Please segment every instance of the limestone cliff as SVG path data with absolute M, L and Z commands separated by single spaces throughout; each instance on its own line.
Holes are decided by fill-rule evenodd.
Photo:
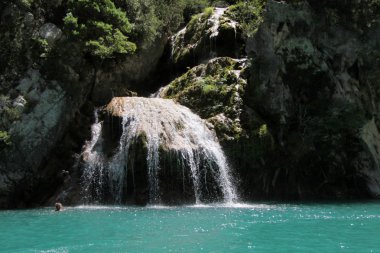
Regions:
M 321 8 L 321 3 L 301 1 L 289 4 L 284 2 L 268 1 L 263 16 L 263 20 L 256 31 L 246 37 L 246 51 L 250 70 L 243 70 L 242 81 L 231 81 L 241 86 L 239 94 L 242 98 L 241 102 L 233 102 L 239 113 L 235 115 L 235 120 L 228 116 L 231 106 L 232 98 L 226 99 L 224 94 L 229 72 L 234 73 L 234 66 L 228 64 L 217 74 L 211 70 L 221 68 L 220 60 L 209 60 L 207 67 L 197 66 L 170 84 L 161 94 L 167 97 L 171 97 L 194 110 L 214 124 L 217 129 L 224 129 L 218 133 L 240 178 L 243 195 L 248 199 L 329 199 L 379 196 L 379 176 L 377 147 L 378 121 L 378 65 L 379 22 L 378 15 L 373 14 L 364 18 L 355 13 L 368 11 L 368 5 L 361 5 L 355 2 L 345 7 L 326 4 L 326 8 Z M 234 133 L 228 138 L 225 133 Z
M 209 8 L 192 18 L 188 24 L 170 38 L 168 32 L 163 32 L 134 55 L 117 61 L 104 61 L 99 68 L 80 49 L 77 42 L 69 40 L 63 30 L 62 13 L 66 1 L 42 1 L 32 6 L 26 1 L 8 1 L 0 2 L 0 116 L 0 208 L 6 208 L 39 205 L 59 198 L 67 187 L 80 183 L 81 168 L 76 166 L 85 141 L 91 137 L 90 125 L 94 122 L 93 112 L 95 107 L 106 105 L 115 96 L 147 95 L 156 81 L 169 80 L 158 94 L 162 97 L 170 98 L 187 107 L 212 124 L 234 170 L 242 197 L 247 200 L 264 199 L 340 199 L 379 197 L 380 181 L 379 123 L 380 35 L 379 3 L 375 0 L 353 1 L 248 1 L 257 4 L 265 3 L 265 7 L 240 3 L 226 8 Z
M 125 96 L 131 94 L 130 89 L 143 80 L 153 71 L 163 51 L 167 39 L 165 35 L 160 36 L 131 57 L 119 64 L 111 61 L 103 63 L 101 67 L 95 68 L 93 64 L 81 50 L 78 42 L 68 39 L 63 30 L 62 20 L 67 1 L 9 1 L 1 2 L 0 15 L 1 19 L 0 28 L 0 136 L 0 207 L 19 207 L 43 204 L 73 172 L 72 167 L 76 160 L 75 154 L 80 152 L 83 143 L 90 135 L 89 130 L 93 116 L 94 107 L 106 104 L 115 96 Z
M 377 166 L 378 157 L 376 153 L 369 151 L 374 149 L 375 141 L 367 142 L 362 133 L 370 131 L 376 137 L 378 125 L 373 124 L 371 130 L 367 127 L 370 122 L 378 122 L 378 99 L 377 88 L 379 84 L 378 73 L 378 64 L 379 22 L 378 15 L 357 16 L 357 13 L 368 11 L 368 4 L 353 2 L 346 6 L 330 6 L 326 3 L 326 8 L 320 8 L 321 4 L 301 2 L 292 5 L 269 1 L 267 5 L 264 20 L 255 36 L 248 39 L 245 50 L 252 58 L 252 64 L 246 103 L 257 111 L 268 124 L 270 130 L 276 137 L 277 146 L 275 152 L 276 162 L 270 164 L 271 169 L 265 172 L 266 176 L 264 186 L 268 195 L 288 195 L 298 198 L 318 197 L 333 198 L 346 198 L 372 195 L 377 197 L 380 192 L 373 187 L 373 182 L 378 185 Z M 373 172 L 369 178 L 366 171 Z M 365 182 L 369 182 L 368 188 Z

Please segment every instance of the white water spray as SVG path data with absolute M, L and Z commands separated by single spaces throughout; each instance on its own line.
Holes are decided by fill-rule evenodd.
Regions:
M 94 167 L 101 169 L 103 176 L 105 168 L 108 173 L 108 187 L 116 202 L 120 202 L 124 193 L 127 171 L 134 168 L 128 168 L 129 152 L 131 147 L 138 137 L 144 136 L 146 140 L 147 156 L 146 155 L 149 189 L 149 200 L 150 204 L 160 203 L 160 182 L 159 177 L 160 169 L 160 149 L 167 150 L 176 157 L 179 171 L 190 170 L 196 204 L 201 203 L 207 183 L 207 177 L 213 177 L 226 203 L 234 203 L 237 199 L 236 191 L 231 181 L 229 167 L 220 145 L 214 132 L 209 129 L 205 121 L 185 107 L 177 104 L 168 99 L 128 97 L 124 98 L 114 98 L 108 106 L 106 110 L 115 116 L 122 117 L 122 133 L 117 152 L 107 161 L 99 154 L 89 156 L 84 167 L 84 179 L 88 180 L 94 173 Z M 99 140 L 101 128 L 93 132 L 92 140 L 86 145 L 85 152 L 93 154 L 95 145 Z M 96 122 L 93 127 L 98 126 Z
M 214 12 L 208 21 L 210 24 L 211 25 L 210 30 L 210 39 L 212 39 L 218 36 L 219 34 L 220 19 L 227 9 L 228 8 L 215 8 Z
M 98 119 L 98 110 L 95 110 L 94 116 L 95 118 L 95 123 L 91 127 L 91 131 L 92 139 L 86 142 L 83 148 L 82 156 L 85 163 L 81 179 L 82 185 L 82 195 L 86 198 L 92 194 L 92 190 L 96 196 L 100 196 L 103 194 L 102 189 L 105 168 L 104 159 L 101 148 L 102 138 L 101 140 L 102 124 Z

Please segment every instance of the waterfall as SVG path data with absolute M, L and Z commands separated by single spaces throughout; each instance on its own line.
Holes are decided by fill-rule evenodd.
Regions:
M 227 9 L 228 8 L 215 8 L 213 15 L 212 15 L 208 21 L 210 26 L 210 31 L 209 29 L 210 35 L 210 39 L 212 39 L 218 36 L 219 35 L 220 17 L 224 14 Z
M 208 30 L 210 46 L 210 58 L 212 58 L 217 57 L 216 46 L 216 40 L 219 34 L 220 23 L 220 19 L 222 15 L 223 15 L 227 8 L 216 8 L 215 7 L 214 12 L 211 17 L 207 20 L 208 26 L 210 27 Z
M 230 170 L 226 158 L 218 141 L 215 133 L 207 123 L 189 109 L 176 103 L 171 100 L 158 98 L 124 97 L 126 98 L 114 98 L 105 110 L 113 117 L 121 118 L 121 133 L 117 149 L 110 156 L 102 153 L 103 138 L 101 137 L 102 123 L 95 122 L 92 128 L 92 140 L 85 144 L 84 151 L 83 179 L 84 194 L 101 194 L 94 199 L 101 199 L 104 193 L 101 189 L 106 189 L 115 203 L 121 203 L 127 194 L 126 189 L 131 189 L 125 184 L 132 181 L 126 176 L 136 174 L 138 170 L 145 169 L 132 166 L 141 151 L 131 152 L 140 139 L 140 145 L 146 149 L 145 160 L 146 164 L 149 204 L 161 203 L 162 188 L 168 188 L 163 183 L 167 179 L 164 171 L 173 171 L 173 166 L 168 169 L 168 160 L 173 159 L 175 163 L 174 169 L 183 182 L 179 183 L 184 189 L 186 174 L 189 174 L 195 203 L 201 203 L 209 200 L 208 196 L 219 191 L 224 202 L 231 203 L 237 200 L 237 194 L 231 179 Z
M 91 127 L 91 132 L 92 138 L 90 141 L 86 142 L 83 148 L 82 157 L 85 162 L 81 179 L 82 185 L 82 195 L 87 199 L 91 195 L 96 195 L 95 201 L 100 201 L 97 198 L 103 195 L 103 191 L 102 186 L 103 184 L 105 164 L 104 163 L 104 159 L 101 148 L 102 139 L 101 136 L 102 128 L 102 124 L 98 118 L 98 110 L 96 109 L 94 113 L 95 123 Z

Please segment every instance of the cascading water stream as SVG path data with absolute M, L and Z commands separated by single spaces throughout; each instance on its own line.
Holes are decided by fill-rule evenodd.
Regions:
M 87 154 L 84 160 L 85 164 L 82 178 L 84 194 L 97 194 L 101 192 L 87 190 L 94 188 L 107 189 L 113 197 L 114 202 L 120 203 L 126 193 L 127 174 L 134 175 L 134 171 L 128 174 L 129 170 L 135 170 L 143 168 L 133 168 L 130 161 L 134 158 L 130 151 L 138 138 L 143 139 L 146 143 L 146 163 L 149 188 L 149 204 L 156 204 L 161 202 L 161 186 L 160 174 L 164 167 L 162 154 L 166 152 L 171 154 L 176 160 L 176 169 L 184 181 L 186 170 L 190 174 L 196 204 L 201 203 L 210 189 L 209 182 L 215 182 L 215 186 L 221 194 L 224 202 L 233 204 L 237 199 L 236 191 L 231 180 L 229 168 L 223 152 L 215 134 L 200 117 L 194 114 L 187 108 L 167 99 L 128 97 L 124 98 L 114 98 L 106 109 L 114 117 L 122 118 L 122 131 L 116 152 L 109 159 L 101 152 L 102 140 L 101 136 L 102 128 L 102 123 L 96 122 L 93 126 L 92 140 L 85 145 L 83 155 Z M 103 177 L 94 181 L 93 175 Z M 101 195 L 96 198 L 101 199 Z
M 98 118 L 98 109 L 94 111 L 95 123 L 91 127 L 91 131 L 92 139 L 85 144 L 83 148 L 82 157 L 85 162 L 81 179 L 82 185 L 82 193 L 85 198 L 91 195 L 102 196 L 102 187 L 103 183 L 104 173 L 105 166 L 101 148 L 102 140 L 101 136 L 102 128 L 102 124 Z M 94 194 L 91 193 L 94 192 Z
M 210 39 L 212 39 L 218 36 L 219 34 L 220 19 L 227 9 L 228 8 L 215 8 L 214 12 L 210 18 L 209 17 L 208 23 L 209 21 L 211 26 L 210 29 Z

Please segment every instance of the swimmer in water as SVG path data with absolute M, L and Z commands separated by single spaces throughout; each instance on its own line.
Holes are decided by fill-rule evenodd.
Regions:
M 61 203 L 57 202 L 56 204 L 55 202 L 55 211 L 62 211 L 63 209 L 63 205 Z

